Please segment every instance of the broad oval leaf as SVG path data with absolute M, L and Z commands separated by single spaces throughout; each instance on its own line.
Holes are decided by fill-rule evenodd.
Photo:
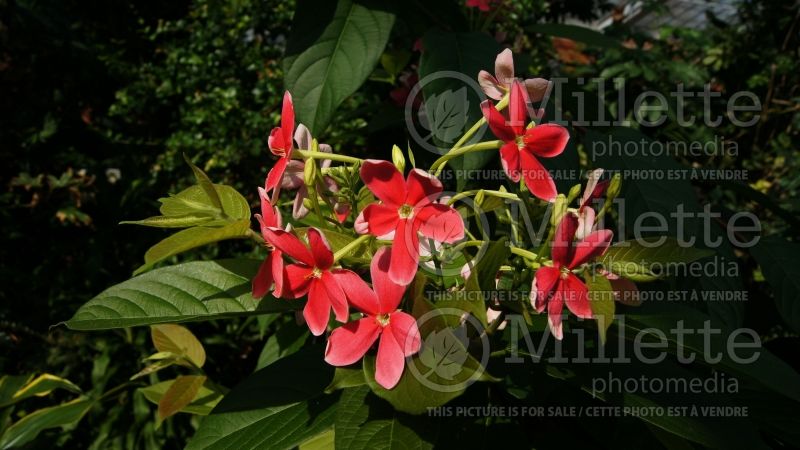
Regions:
M 267 296 L 260 300 L 251 297 L 251 280 L 260 265 L 260 261 L 248 259 L 229 259 L 225 260 L 190 262 L 158 269 L 136 277 L 107 289 L 81 307 L 72 318 L 63 323 L 73 330 L 96 330 L 166 323 L 208 320 L 234 316 L 270 313 L 302 308 L 302 301 L 277 299 Z
M 195 399 L 201 388 L 206 381 L 207 377 L 203 375 L 182 375 L 175 379 L 158 402 L 158 414 L 160 421 L 177 413 L 187 406 Z
M 685 264 L 713 255 L 715 251 L 685 246 L 681 246 L 675 238 L 654 237 L 637 240 L 625 241 L 612 245 L 603 256 L 602 262 L 611 272 L 635 281 L 650 281 L 660 278 L 672 265 Z
M 180 412 L 201 415 L 208 415 L 219 402 L 223 398 L 223 394 L 208 387 L 206 382 L 206 385 L 201 386 L 190 403 L 180 409 Z M 176 380 L 168 380 L 153 385 L 138 389 L 148 401 L 158 405 L 163 397 L 165 395 Z
M 26 375 L 16 376 L 6 375 L 0 378 L 0 408 L 4 407 L 28 398 L 35 396 L 41 397 L 47 395 L 56 389 L 64 389 L 76 393 L 82 393 L 81 389 L 69 380 L 46 373 L 35 378 L 31 375 Z
M 314 133 L 318 134 L 323 132 L 341 102 L 356 91 L 372 72 L 382 54 L 394 22 L 394 15 L 380 5 L 376 7 L 367 2 L 344 0 L 333 2 L 322 0 L 300 0 L 297 5 L 291 36 L 288 41 L 284 66 L 286 87 L 292 93 L 298 121 L 304 124 Z
M 174 324 L 159 324 L 151 326 L 151 338 L 155 347 L 160 352 L 166 352 L 178 355 L 182 355 L 198 368 L 200 368 L 204 365 L 206 358 L 205 350 L 199 340 L 186 328 L 182 326 Z

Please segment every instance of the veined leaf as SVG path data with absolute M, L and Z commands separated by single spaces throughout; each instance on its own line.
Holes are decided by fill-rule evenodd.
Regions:
M 91 400 L 84 398 L 80 398 L 61 404 L 57 406 L 41 409 L 29 414 L 10 426 L 0 438 L 0 449 L 4 449 L 21 446 L 35 439 L 42 430 L 70 425 L 79 421 L 89 410 L 93 404 Z
M 175 379 L 158 402 L 158 415 L 160 420 L 164 420 L 180 411 L 190 404 L 197 396 L 201 388 L 206 381 L 207 377 L 203 375 L 182 375 Z
M 639 240 L 625 241 L 612 245 L 606 252 L 601 261 L 611 272 L 635 281 L 650 281 L 661 277 L 673 265 L 689 263 L 713 255 L 714 251 L 681 246 L 676 239 L 660 237 L 658 238 L 643 238 Z
M 201 415 L 208 415 L 219 402 L 223 398 L 223 394 L 208 387 L 207 383 L 201 386 L 190 403 L 180 409 L 180 412 Z M 146 387 L 138 389 L 148 401 L 158 405 L 165 394 L 176 380 L 168 380 Z
M 174 195 L 159 200 L 162 204 L 160 208 L 161 215 L 175 217 L 191 215 L 199 215 L 218 214 L 220 210 L 213 205 L 204 191 L 200 186 L 194 185 Z M 246 219 L 250 217 L 251 211 L 248 202 L 240 193 L 230 186 L 219 184 L 213 184 L 220 199 L 222 209 L 229 218 L 236 219 Z
M 82 393 L 81 389 L 70 381 L 66 379 L 50 374 L 45 373 L 33 379 L 33 375 L 11 376 L 7 375 L 0 378 L 0 408 L 4 407 L 34 396 L 42 397 L 47 395 L 56 389 L 64 389 L 76 393 Z
M 613 289 L 608 279 L 599 274 L 595 274 L 588 277 L 586 281 L 589 289 L 589 296 L 590 304 L 593 316 L 597 323 L 600 339 L 603 344 L 606 342 L 606 334 L 614 319 L 615 309 L 615 302 L 613 293 Z
M 800 332 L 800 265 L 798 265 L 798 258 L 800 254 L 800 245 L 795 244 L 776 237 L 767 237 L 761 239 L 759 243 L 751 249 L 751 253 L 756 259 L 767 281 L 774 291 L 776 305 L 784 320 L 793 327 L 796 331 Z
M 185 327 L 174 324 L 159 324 L 151 326 L 151 337 L 154 345 L 159 352 L 169 352 L 178 355 L 182 355 L 190 361 L 196 367 L 200 368 L 204 365 L 206 358 L 205 350 L 199 340 Z
M 213 184 L 205 172 L 193 164 L 184 153 L 184 159 L 191 168 L 200 187 L 206 195 L 212 206 L 221 210 L 225 213 L 220 197 Z
M 214 261 L 190 262 L 159 269 L 131 279 L 107 289 L 81 307 L 65 325 L 74 330 L 94 330 L 156 324 L 216 319 L 233 316 L 271 313 L 301 308 L 304 302 L 293 300 L 281 300 L 268 296 L 258 301 L 251 296 L 251 280 L 260 265 L 260 261 L 248 259 L 231 259 Z
M 374 69 L 384 49 L 394 22 L 394 15 L 379 5 L 375 6 L 368 2 L 356 2 L 352 0 L 342 0 L 335 2 L 320 0 L 302 0 L 298 2 L 284 62 L 285 83 L 288 90 L 293 94 L 294 105 L 298 120 L 304 124 L 315 134 L 323 133 L 339 104 L 358 89 Z

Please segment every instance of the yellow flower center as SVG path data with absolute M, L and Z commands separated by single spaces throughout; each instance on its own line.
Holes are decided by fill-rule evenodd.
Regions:
M 413 215 L 414 211 L 413 207 L 407 204 L 403 204 L 398 210 L 399 217 L 402 219 L 410 219 Z
M 390 315 L 388 314 L 380 314 L 376 316 L 376 320 L 378 324 L 384 327 L 388 325 L 390 321 Z

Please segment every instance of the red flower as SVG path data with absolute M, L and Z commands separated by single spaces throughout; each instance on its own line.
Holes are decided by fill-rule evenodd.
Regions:
M 500 150 L 501 161 L 508 178 L 517 183 L 522 177 L 531 193 L 544 200 L 551 201 L 556 197 L 557 192 L 553 179 L 536 157 L 553 157 L 562 153 L 570 136 L 563 126 L 552 124 L 544 124 L 526 128 L 527 118 L 527 92 L 519 80 L 514 80 L 511 87 L 509 107 L 509 121 L 502 115 L 488 99 L 481 104 L 482 111 L 493 133 L 505 143 Z
M 265 182 L 265 189 L 269 191 L 274 189 L 272 196 L 273 203 L 277 199 L 280 189 L 280 184 L 287 166 L 292 156 L 295 116 L 293 107 L 291 94 L 287 91 L 284 95 L 282 107 L 281 121 L 281 125 L 272 130 L 268 139 L 268 145 L 271 152 L 280 158 L 269 172 Z
M 317 336 L 323 334 L 328 324 L 331 308 L 337 321 L 344 322 L 348 319 L 348 308 L 346 296 L 337 279 L 338 277 L 353 272 L 343 269 L 332 269 L 334 258 L 329 245 L 320 231 L 314 228 L 309 228 L 307 233 L 309 246 L 303 243 L 298 237 L 281 229 L 268 227 L 264 230 L 266 241 L 296 261 L 295 263 L 286 265 L 283 276 L 282 296 L 286 298 L 298 298 L 308 294 L 308 300 L 304 309 L 303 315 L 312 333 Z
M 421 345 L 420 334 L 415 320 L 412 316 L 397 309 L 405 290 L 405 286 L 393 282 L 388 273 L 391 260 L 391 252 L 388 247 L 383 247 L 376 253 L 371 265 L 371 274 L 374 291 L 355 274 L 349 275 L 347 283 L 351 304 L 365 314 L 364 318 L 350 322 L 334 330 L 329 337 L 325 357 L 326 362 L 335 366 L 346 366 L 359 361 L 375 342 L 380 339 L 377 353 L 375 378 L 377 383 L 387 389 L 392 389 L 398 382 L 404 370 L 405 358 L 419 352 Z
M 255 298 L 260 298 L 267 294 L 274 281 L 275 287 L 273 292 L 275 296 L 281 296 L 283 281 L 283 271 L 284 265 L 281 251 L 273 247 L 267 240 L 267 232 L 268 228 L 281 228 L 282 222 L 279 210 L 271 204 L 267 197 L 267 193 L 263 188 L 259 188 L 259 194 L 261 201 L 261 214 L 254 214 L 259 223 L 262 235 L 265 240 L 265 245 L 271 250 L 259 268 L 255 277 L 252 281 L 252 296 Z
M 466 7 L 477 8 L 481 11 L 486 12 L 490 11 L 490 5 L 493 0 L 466 0 Z
M 580 318 L 592 318 L 592 311 L 588 296 L 588 289 L 584 282 L 570 271 L 605 252 L 614 234 L 609 230 L 594 231 L 581 241 L 573 242 L 578 226 L 578 219 L 573 213 L 567 213 L 556 230 L 551 252 L 553 267 L 542 266 L 536 271 L 531 293 L 531 301 L 538 312 L 542 312 L 546 305 L 548 310 L 548 322 L 552 333 L 558 340 L 563 338 L 561 313 L 565 303 L 570 311 Z
M 411 170 L 406 181 L 394 165 L 387 161 L 365 160 L 359 173 L 365 184 L 382 203 L 374 203 L 367 206 L 358 217 L 355 224 L 356 231 L 362 234 L 366 233 L 385 238 L 393 238 L 394 242 L 388 274 L 393 282 L 404 285 L 410 283 L 416 273 L 419 256 L 419 240 L 418 233 L 437 242 L 451 243 L 462 239 L 464 235 L 464 223 L 458 212 L 450 206 L 434 203 L 441 194 L 443 188 L 438 179 L 419 169 Z

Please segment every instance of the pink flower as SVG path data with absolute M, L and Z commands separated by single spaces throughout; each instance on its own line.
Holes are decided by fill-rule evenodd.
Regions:
M 267 256 L 259 268 L 256 275 L 252 281 L 252 297 L 259 298 L 265 296 L 274 283 L 275 284 L 274 295 L 280 297 L 283 285 L 283 269 L 284 265 L 281 251 L 273 247 L 267 240 L 267 232 L 268 228 L 281 228 L 282 222 L 279 210 L 271 204 L 264 189 L 259 187 L 259 194 L 261 202 L 261 214 L 254 214 L 260 225 L 261 233 L 265 240 L 265 245 L 270 250 Z
M 580 202 L 578 213 L 579 225 L 576 234 L 576 239 L 582 239 L 590 233 L 594 227 L 595 211 L 590 204 L 596 199 L 603 195 L 609 184 L 608 180 L 601 182 L 598 181 L 602 177 L 603 169 L 594 169 L 590 174 Z
M 531 292 L 531 303 L 540 314 L 547 306 L 549 327 L 554 336 L 559 340 L 563 337 L 561 313 L 565 303 L 571 312 L 581 318 L 592 318 L 592 311 L 588 296 L 588 289 L 584 282 L 574 274 L 572 270 L 604 252 L 610 244 L 613 234 L 610 230 L 595 231 L 581 241 L 573 242 L 578 225 L 578 219 L 573 213 L 567 213 L 557 227 L 554 238 L 551 255 L 553 262 L 553 267 L 542 266 L 536 271 Z
M 602 269 L 598 270 L 598 274 L 607 278 L 611 286 L 614 300 L 625 305 L 632 306 L 639 306 L 642 302 L 639 296 L 639 290 L 635 283 L 614 273 Z
M 362 164 L 360 175 L 365 184 L 381 202 L 368 205 L 358 217 L 355 223 L 355 230 L 361 234 L 368 233 L 378 237 L 388 237 L 393 235 L 394 244 L 388 274 L 395 283 L 405 285 L 411 282 L 416 274 L 419 257 L 419 234 L 438 242 L 452 243 L 464 238 L 464 223 L 458 212 L 452 207 L 435 202 L 444 189 L 438 179 L 420 169 L 413 169 L 405 180 L 396 167 L 388 161 L 367 160 Z
M 514 182 L 519 182 L 522 177 L 530 192 L 539 198 L 548 201 L 553 201 L 557 195 L 555 184 L 549 172 L 536 157 L 553 157 L 562 153 L 570 136 L 563 126 L 552 124 L 543 124 L 525 128 L 528 121 L 527 106 L 527 94 L 519 81 L 515 80 L 512 85 L 509 106 L 509 121 L 504 117 L 489 100 L 485 100 L 480 106 L 492 132 L 505 143 L 500 149 L 501 162 L 508 178 Z
M 297 190 L 293 204 L 293 217 L 298 220 L 304 217 L 310 212 L 304 204 L 304 199 L 308 198 L 308 190 L 304 180 L 304 173 L 305 165 L 308 161 L 292 160 L 288 163 L 280 185 L 282 189 Z M 310 132 L 304 124 L 299 124 L 294 135 L 294 139 L 300 149 L 310 149 L 312 144 L 312 137 Z M 343 222 L 350 213 L 350 205 L 333 199 L 328 199 L 339 221 Z M 332 178 L 324 176 L 325 189 L 335 194 L 339 191 L 339 186 Z M 319 148 L 320 152 L 333 153 L 330 145 L 320 143 Z M 319 166 L 323 169 L 330 167 L 332 160 L 322 160 Z
M 375 342 L 379 340 L 376 362 L 375 381 L 386 389 L 391 389 L 397 385 L 404 370 L 406 358 L 418 352 L 421 346 L 420 334 L 415 320 L 412 316 L 397 309 L 405 291 L 405 286 L 392 281 L 388 273 L 391 260 L 391 250 L 385 246 L 377 251 L 371 263 L 371 275 L 374 292 L 355 274 L 348 276 L 347 286 L 351 293 L 349 297 L 352 305 L 363 313 L 366 317 L 348 323 L 334 330 L 329 337 L 324 360 L 333 366 L 346 366 L 359 361 Z
M 309 228 L 307 234 L 309 247 L 296 236 L 286 231 L 271 227 L 264 230 L 266 241 L 296 261 L 296 263 L 285 265 L 281 293 L 286 298 L 298 298 L 307 294 L 308 298 L 303 315 L 312 333 L 316 336 L 323 334 L 328 324 L 331 309 L 333 310 L 336 320 L 340 322 L 346 322 L 348 318 L 347 298 L 337 279 L 353 273 L 344 269 L 332 269 L 334 259 L 330 246 L 320 231 L 315 228 Z
M 271 152 L 280 158 L 269 172 L 265 182 L 265 187 L 266 191 L 274 190 L 272 196 L 272 203 L 275 203 L 278 197 L 280 189 L 280 184 L 288 164 L 292 157 L 293 141 L 293 137 L 295 118 L 293 107 L 291 94 L 287 91 L 284 95 L 282 107 L 281 121 L 281 125 L 272 130 L 268 139 L 268 145 Z
M 500 100 L 509 90 L 515 79 L 513 57 L 510 49 L 506 49 L 497 55 L 495 63 L 495 76 L 493 76 L 486 71 L 481 70 L 478 75 L 478 80 L 484 93 L 490 98 L 496 100 Z M 540 102 L 547 92 L 550 86 L 550 82 L 542 78 L 534 78 L 524 80 L 524 84 L 528 93 L 530 100 L 534 102 Z
M 486 12 L 490 11 L 490 5 L 493 0 L 466 0 L 466 7 L 477 8 L 481 11 Z

